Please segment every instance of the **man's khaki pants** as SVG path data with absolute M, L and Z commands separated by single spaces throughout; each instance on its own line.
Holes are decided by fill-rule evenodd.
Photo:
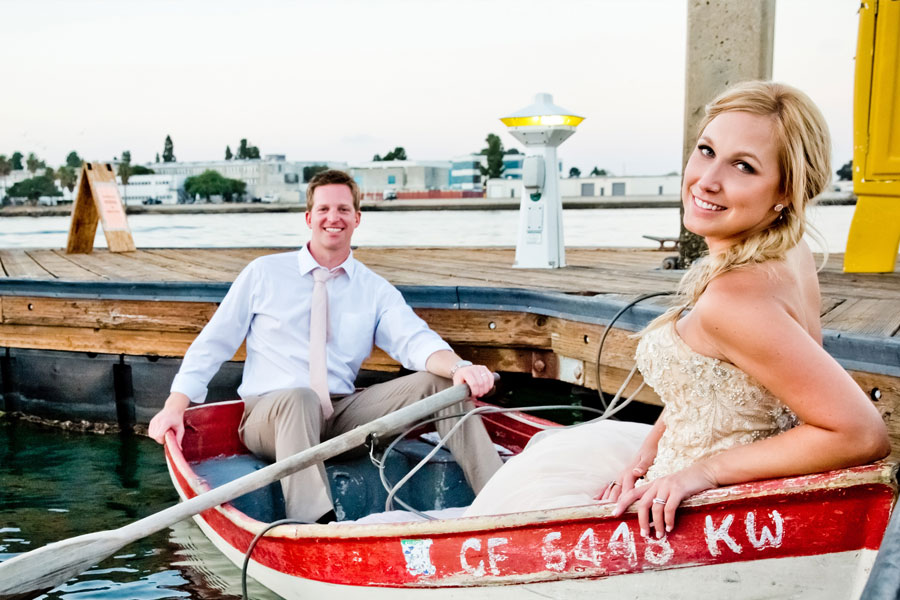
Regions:
M 452 382 L 427 372 L 419 372 L 367 388 L 334 401 L 334 413 L 328 421 L 324 421 L 318 396 L 308 388 L 278 390 L 245 399 L 245 409 L 240 431 L 242 441 L 254 454 L 268 460 L 280 460 L 422 399 L 449 387 Z M 461 467 L 470 485 L 477 494 L 502 463 L 480 419 L 476 417 L 467 420 L 446 443 Z M 286 504 L 286 514 L 288 518 L 314 522 L 333 508 L 324 465 L 319 464 L 284 478 L 281 482 Z M 474 407 L 467 401 L 438 412 L 436 416 L 458 414 Z M 443 437 L 457 420 L 446 419 L 436 422 L 436 429 Z

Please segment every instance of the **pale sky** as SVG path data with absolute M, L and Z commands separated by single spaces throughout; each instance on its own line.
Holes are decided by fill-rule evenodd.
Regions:
M 72 149 L 88 160 L 109 160 L 129 149 L 135 162 L 152 161 L 169 133 L 179 160 L 222 160 L 226 144 L 234 151 L 243 137 L 265 154 L 285 154 L 289 160 L 362 161 L 402 145 L 411 159 L 440 160 L 482 149 L 487 133 L 497 133 L 507 147 L 519 147 L 498 119 L 531 103 L 536 92 L 552 93 L 556 103 L 587 119 L 558 151 L 566 170 L 575 165 L 586 173 L 595 165 L 618 174 L 658 174 L 679 170 L 683 119 L 686 0 L 253 0 L 0 0 L 3 64 L 0 74 L 0 154 L 33 153 L 57 167 Z M 832 129 L 835 170 L 852 154 L 852 92 L 859 0 L 777 0 L 773 77 L 803 89 L 820 105 Z

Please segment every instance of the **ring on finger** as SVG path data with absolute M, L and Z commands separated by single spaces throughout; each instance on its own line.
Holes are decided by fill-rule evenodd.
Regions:
M 654 497 L 656 498 L 653 498 L 652 503 L 657 504 L 665 505 L 667 501 L 666 499 L 658 497 Z

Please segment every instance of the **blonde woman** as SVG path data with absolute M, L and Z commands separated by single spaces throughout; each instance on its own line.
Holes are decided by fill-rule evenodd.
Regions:
M 710 488 L 755 480 L 811 473 L 857 465 L 884 457 L 890 449 L 886 427 L 871 402 L 843 368 L 821 347 L 820 298 L 815 261 L 803 237 L 807 224 L 804 210 L 831 180 L 829 132 L 820 111 L 805 94 L 789 86 L 770 82 L 743 82 L 724 92 L 708 106 L 697 144 L 685 168 L 682 190 L 685 228 L 705 238 L 710 254 L 687 271 L 678 290 L 683 302 L 653 321 L 642 334 L 636 353 L 637 367 L 666 405 L 655 426 L 604 420 L 543 436 L 495 474 L 467 512 L 469 516 L 585 504 L 598 500 L 616 502 L 616 516 L 635 503 L 642 534 L 648 535 L 652 525 L 658 538 L 674 527 L 676 510 L 685 498 Z

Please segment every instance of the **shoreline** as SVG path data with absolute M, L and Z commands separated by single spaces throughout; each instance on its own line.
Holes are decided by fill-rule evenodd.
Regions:
M 435 210 L 466 211 L 518 210 L 520 205 L 519 198 L 476 198 L 472 199 L 413 199 L 378 201 L 363 201 L 360 211 L 431 211 Z M 305 205 L 298 203 L 232 203 L 226 204 L 205 203 L 201 204 L 155 205 L 126 205 L 126 213 L 130 215 L 145 214 L 235 214 L 305 212 Z M 680 208 L 680 200 L 676 195 L 663 196 L 563 197 L 563 209 Z M 0 217 L 22 217 L 71 216 L 72 204 L 53 206 L 17 206 L 0 208 Z M 818 205 L 855 205 L 856 195 L 844 192 L 827 192 L 819 196 Z

